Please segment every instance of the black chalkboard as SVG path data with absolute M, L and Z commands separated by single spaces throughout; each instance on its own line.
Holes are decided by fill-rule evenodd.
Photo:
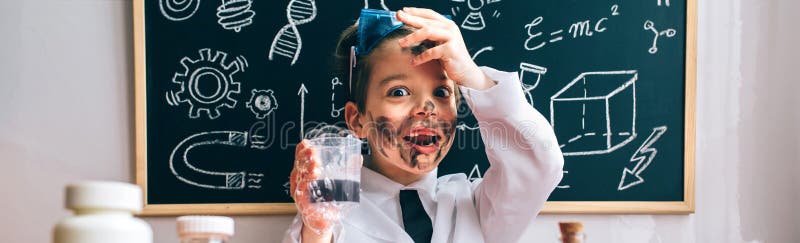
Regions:
M 146 190 L 146 213 L 163 214 L 220 212 L 227 213 L 259 213 L 292 212 L 287 185 L 294 149 L 303 132 L 319 124 L 343 124 L 341 114 L 347 77 L 332 71 L 332 53 L 340 32 L 354 22 L 363 7 L 395 10 L 405 6 L 427 7 L 454 17 L 477 64 L 520 73 L 529 102 L 552 122 L 565 155 L 565 176 L 544 211 L 559 212 L 687 212 L 692 210 L 693 146 L 694 49 L 693 1 L 663 0 L 633 1 L 601 0 L 523 1 L 501 0 L 403 1 L 319 1 L 307 0 L 273 1 L 231 0 L 216 1 L 134 0 L 137 78 L 137 180 Z M 440 166 L 439 174 L 464 173 L 476 179 L 489 167 L 473 117 L 464 103 L 455 145 Z M 682 205 L 677 208 L 655 210 L 646 203 L 665 203 Z

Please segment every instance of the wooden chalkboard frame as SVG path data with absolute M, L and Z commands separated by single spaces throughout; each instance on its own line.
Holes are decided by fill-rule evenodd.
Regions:
M 135 97 L 135 150 L 136 166 L 135 178 L 136 182 L 143 190 L 143 198 L 144 208 L 141 215 L 146 216 L 160 216 L 194 214 L 239 215 L 278 214 L 293 214 L 297 212 L 295 205 L 291 203 L 237 203 L 215 204 L 149 204 L 147 199 L 148 195 L 147 172 L 147 139 L 146 78 L 145 33 L 144 0 L 133 0 L 133 20 L 135 85 L 134 89 Z
M 695 169 L 695 108 L 696 104 L 697 6 L 697 0 L 687 0 L 686 11 L 685 92 L 684 145 L 684 190 L 683 201 L 622 201 L 618 202 L 598 201 L 569 201 L 547 202 L 542 213 L 550 214 L 686 214 L 695 212 L 694 191 Z M 144 209 L 141 215 L 150 216 L 159 216 L 189 214 L 213 214 L 236 215 L 275 214 L 296 214 L 296 208 L 293 203 L 239 203 L 217 204 L 147 204 L 147 141 L 146 76 L 144 0 L 133 0 L 133 16 L 135 96 L 135 179 L 137 184 L 143 188 L 144 196 Z
M 695 212 L 694 190 L 695 174 L 695 165 L 696 91 L 697 23 L 697 0 L 686 0 L 686 36 L 685 69 L 685 96 L 684 101 L 685 105 L 684 132 L 684 188 L 683 201 L 622 201 L 618 202 L 598 201 L 569 201 L 547 202 L 542 210 L 543 214 L 689 214 Z

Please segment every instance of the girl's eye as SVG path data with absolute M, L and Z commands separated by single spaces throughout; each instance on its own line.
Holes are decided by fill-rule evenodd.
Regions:
M 400 88 L 396 88 L 389 91 L 388 95 L 391 96 L 398 96 L 396 97 L 402 96 L 406 96 L 410 95 L 410 93 L 406 88 L 402 88 L 402 87 Z
M 444 87 L 439 87 L 434 91 L 434 95 L 438 97 L 443 97 L 445 98 L 450 96 L 451 95 L 451 91 L 448 89 Z

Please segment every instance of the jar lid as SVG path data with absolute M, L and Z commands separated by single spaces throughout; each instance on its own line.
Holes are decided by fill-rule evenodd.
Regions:
M 179 236 L 202 233 L 209 234 L 220 234 L 229 236 L 233 236 L 234 232 L 234 221 L 231 217 L 217 216 L 182 216 L 177 218 L 177 231 Z
M 73 210 L 100 209 L 117 210 L 124 210 L 132 212 L 140 212 L 142 209 L 142 190 L 136 185 L 122 182 L 106 181 L 83 181 L 68 185 L 66 189 L 66 208 Z

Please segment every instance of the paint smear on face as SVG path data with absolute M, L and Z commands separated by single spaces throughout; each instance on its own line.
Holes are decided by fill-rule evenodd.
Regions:
M 446 153 L 452 142 L 456 126 L 456 119 L 448 120 L 439 119 L 435 120 L 430 118 L 423 120 L 415 119 L 412 117 L 404 117 L 400 125 L 396 128 L 388 117 L 382 116 L 375 118 L 371 112 L 367 112 L 370 119 L 376 129 L 376 133 L 379 137 L 375 145 L 380 146 L 377 149 L 384 158 L 392 159 L 385 149 L 393 149 L 399 152 L 399 156 L 403 163 L 413 168 L 417 168 L 421 165 L 420 155 L 424 155 L 412 146 L 407 145 L 402 135 L 408 134 L 412 127 L 422 127 L 441 131 L 442 138 L 440 138 L 437 150 L 434 156 L 424 165 L 433 166 L 438 164 Z M 433 102 L 427 101 L 424 108 L 427 112 L 436 108 Z M 418 169 L 426 170 L 429 168 L 426 167 Z

